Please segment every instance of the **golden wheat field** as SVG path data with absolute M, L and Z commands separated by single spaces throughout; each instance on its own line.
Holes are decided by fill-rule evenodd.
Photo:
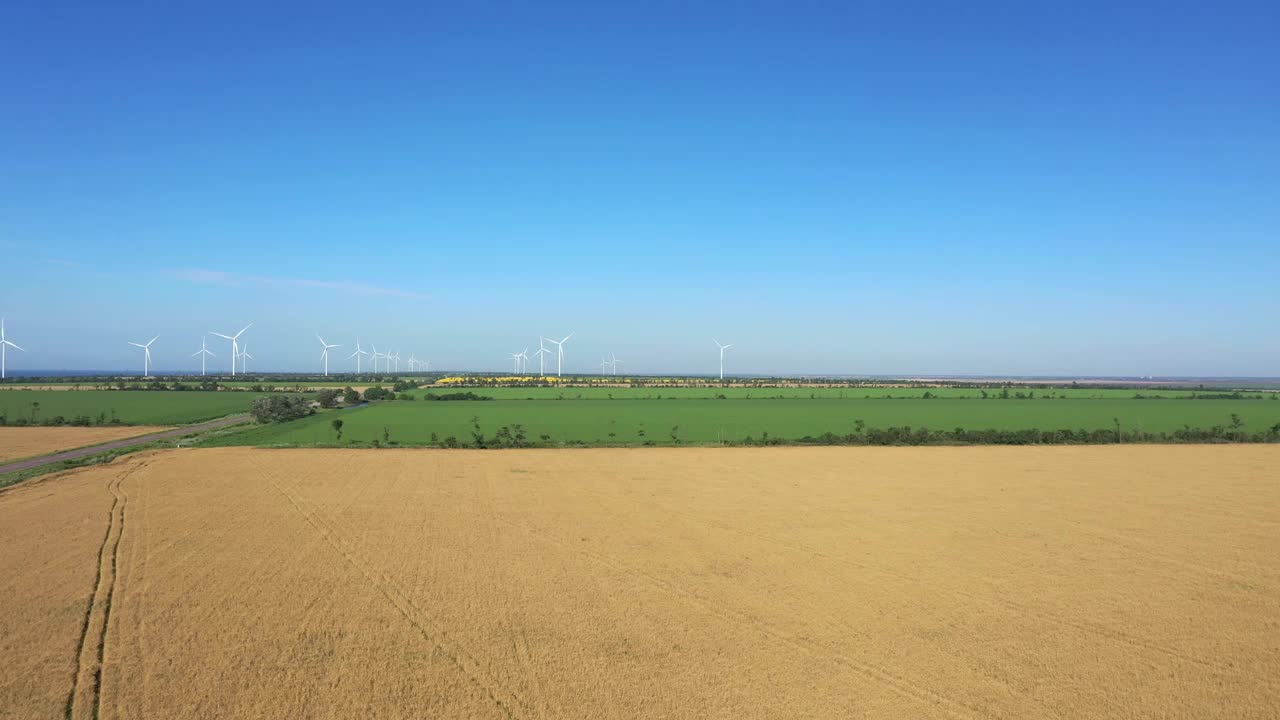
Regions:
M 1280 704 L 1280 446 L 1150 447 L 647 449 L 489 451 L 189 449 L 146 454 L 25 484 L 0 493 L 0 716 L 8 718 L 357 718 L 1275 718 Z
M 61 426 L 57 427 L 0 427 L 0 462 L 42 455 L 162 431 L 170 428 L 149 426 L 121 426 L 81 427 Z

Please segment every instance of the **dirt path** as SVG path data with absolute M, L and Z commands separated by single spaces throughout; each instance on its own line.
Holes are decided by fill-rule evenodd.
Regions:
M 54 454 L 0 465 L 0 475 L 29 469 L 64 461 L 78 459 L 109 450 L 131 447 L 162 439 L 185 436 L 244 422 L 249 419 L 249 415 L 243 414 L 152 434 L 136 436 L 115 441 L 88 446 Z

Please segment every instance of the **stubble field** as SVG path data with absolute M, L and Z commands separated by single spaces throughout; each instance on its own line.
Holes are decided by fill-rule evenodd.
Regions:
M 1269 445 L 1009 448 L 825 448 L 469 451 L 192 449 L 141 455 L 0 491 L 0 717 L 103 717 L 845 718 L 1274 717 L 1280 710 L 1280 449 Z

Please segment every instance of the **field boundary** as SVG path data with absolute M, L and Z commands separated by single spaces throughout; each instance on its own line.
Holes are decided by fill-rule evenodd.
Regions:
M 81 464 L 92 464 L 94 457 L 102 455 L 104 460 L 113 459 L 121 454 L 115 451 L 130 451 L 162 440 L 184 437 L 247 422 L 251 417 L 246 414 L 240 414 L 202 423 L 144 435 L 137 436 L 16 461 L 0 465 L 0 491 L 9 486 L 31 477 L 30 471 L 38 471 L 53 465 L 59 465 L 52 470 L 70 469 Z M 15 477 L 5 478 L 11 474 Z

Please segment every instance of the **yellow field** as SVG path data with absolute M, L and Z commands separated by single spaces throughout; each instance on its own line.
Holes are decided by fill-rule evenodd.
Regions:
M 0 462 L 2 462 L 78 448 L 110 441 L 158 432 L 168 429 L 167 427 L 137 426 L 74 427 L 61 426 L 57 427 L 0 427 Z
M 0 717 L 101 718 L 271 717 L 282 718 L 1207 718 L 1275 718 L 1280 706 L 1280 446 L 1126 447 L 1022 448 L 831 448 L 467 451 L 181 450 L 139 455 L 0 492 Z

